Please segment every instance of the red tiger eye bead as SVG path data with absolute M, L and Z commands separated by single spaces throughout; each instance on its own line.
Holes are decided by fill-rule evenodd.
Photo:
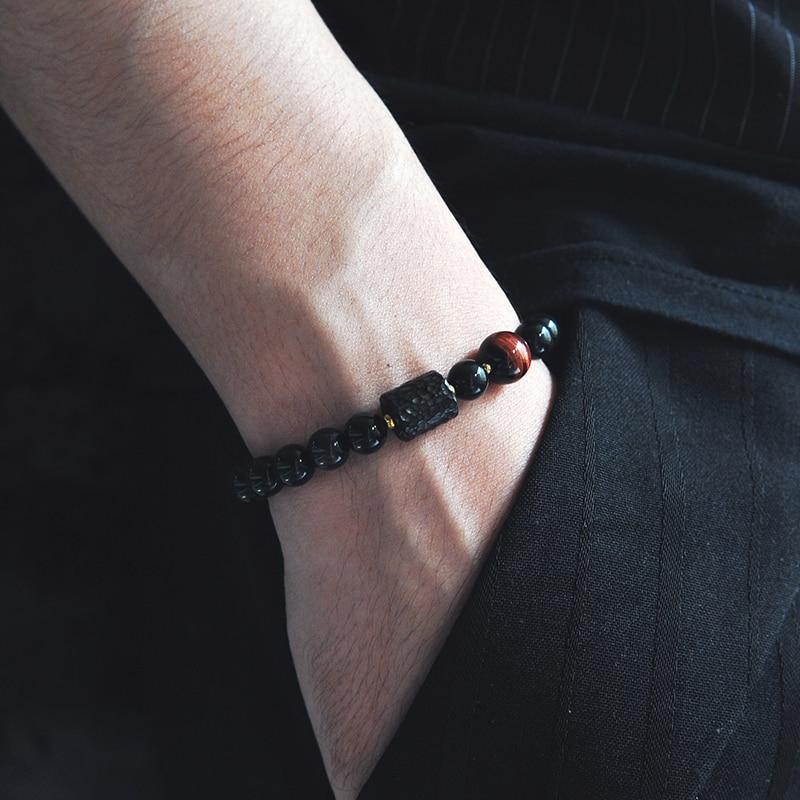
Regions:
M 490 368 L 489 377 L 490 382 L 505 384 L 514 382 L 524 376 L 530 366 L 532 357 L 530 347 L 524 339 L 515 333 L 508 331 L 502 331 L 491 334 L 481 343 L 476 360 L 482 364 L 488 364 Z

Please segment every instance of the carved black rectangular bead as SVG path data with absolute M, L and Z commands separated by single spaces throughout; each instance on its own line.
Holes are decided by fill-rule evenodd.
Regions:
M 380 404 L 383 413 L 390 416 L 394 422 L 394 433 L 402 440 L 408 441 L 420 434 L 458 415 L 458 405 L 453 390 L 442 375 L 435 371 L 430 371 L 381 395 Z

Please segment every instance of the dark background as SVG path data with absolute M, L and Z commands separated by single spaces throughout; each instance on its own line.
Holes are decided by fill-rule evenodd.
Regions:
M 2 272 L 2 413 L 0 431 L 0 796 L 3 800 L 192 797 L 202 798 L 290 796 L 283 775 L 302 775 L 308 786 L 326 786 L 291 665 L 284 627 L 280 554 L 265 507 L 240 509 L 229 495 L 227 466 L 244 452 L 233 423 L 200 370 L 152 305 L 4 116 L 0 121 L 2 235 L 0 241 Z

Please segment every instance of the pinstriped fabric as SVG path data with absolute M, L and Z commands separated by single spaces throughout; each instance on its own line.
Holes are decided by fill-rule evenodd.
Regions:
M 788 87 L 786 93 L 785 109 L 782 122 L 776 150 L 779 152 L 782 150 L 785 139 L 788 123 L 795 101 L 796 55 L 796 49 L 794 36 L 788 31 L 784 31 L 787 46 L 788 60 L 789 65 L 788 70 Z
M 751 689 L 750 714 L 743 717 L 740 726 L 744 735 L 739 739 L 738 747 L 732 744 L 727 747 L 700 794 L 701 800 L 730 800 L 732 783 L 740 787 L 742 797 L 764 800 L 795 800 L 800 790 L 800 731 L 797 723 L 799 678 L 798 621 L 797 597 L 784 621 L 780 637 L 770 648 L 770 657 Z M 768 769 L 764 775 L 752 776 L 753 753 L 761 752 Z M 765 714 L 754 713 L 758 707 L 770 710 Z M 769 721 L 765 727 L 764 720 L 765 715 Z M 743 753 L 742 740 L 747 748 Z
M 504 10 L 505 0 L 498 0 L 497 12 L 491 27 L 490 35 L 485 50 L 483 58 L 479 87 L 481 90 L 485 89 L 488 70 L 494 43 Z
M 720 63 L 719 42 L 716 19 L 716 0 L 709 0 L 711 27 L 711 34 L 713 58 L 713 77 L 711 86 L 708 93 L 707 101 L 702 114 L 698 131 L 698 136 L 703 136 L 704 134 L 710 111 L 719 82 Z
M 736 142 L 736 146 L 741 146 L 752 103 L 755 86 L 755 47 L 757 18 L 752 2 L 747 2 L 749 29 L 747 59 L 749 64 L 746 97 L 741 120 L 739 126 Z
M 606 36 L 597 70 L 597 74 L 589 101 L 586 107 L 587 112 L 591 112 L 593 108 L 602 79 L 603 79 L 610 49 L 613 41 L 619 9 L 619 0 L 614 0 L 613 6 L 611 12 Z
M 522 83 L 526 70 L 528 52 L 530 47 L 530 43 L 536 28 L 536 24 L 540 8 L 540 4 L 537 0 L 532 5 L 529 23 L 527 27 L 517 69 L 514 90 L 514 95 L 519 95 L 521 90 Z
M 796 605 L 794 606 L 787 620 L 786 631 L 777 645 L 777 681 L 778 685 L 779 731 L 774 765 L 770 779 L 767 800 L 787 800 L 795 795 L 790 794 L 792 779 L 797 771 L 798 754 L 800 753 L 800 727 L 797 722 L 797 697 L 800 680 L 800 648 L 798 648 L 798 617 Z
M 465 1 L 460 11 L 457 22 L 454 27 L 453 37 L 449 46 L 448 52 L 445 64 L 444 78 L 446 82 L 450 79 L 453 61 L 466 20 L 469 10 L 469 0 Z
M 558 91 L 564 69 L 570 50 L 575 30 L 576 19 L 581 4 L 580 0 L 573 0 L 571 12 L 567 31 L 558 65 L 552 85 L 549 96 L 551 102 L 555 100 L 558 95 Z
M 421 73 L 421 63 L 422 55 L 425 49 L 426 39 L 429 34 L 432 20 L 437 8 L 437 4 L 438 0 L 431 0 L 427 12 L 424 16 L 422 24 L 419 27 L 415 44 L 415 66 L 417 74 Z
M 631 105 L 641 81 L 651 39 L 652 15 L 648 0 L 644 0 L 642 5 L 644 16 L 644 24 L 641 37 L 642 42 L 641 47 L 641 54 L 636 65 L 633 82 L 628 93 L 622 113 L 622 118 L 626 119 L 630 113 Z
M 666 125 L 670 108 L 674 99 L 683 75 L 686 47 L 686 32 L 680 5 L 680 0 L 674 0 L 674 4 L 678 33 L 678 39 L 676 61 L 674 78 L 672 82 L 660 116 L 660 123 L 662 126 Z
M 800 1 L 750 0 L 600 0 L 593 2 L 549 0 L 402 0 L 388 10 L 362 6 L 354 0 L 327 0 L 317 5 L 356 18 L 368 29 L 372 54 L 364 57 L 364 65 L 475 91 L 514 95 L 585 110 L 600 115 L 655 125 L 731 146 L 795 157 L 800 156 L 800 114 L 794 112 L 798 103 L 796 26 L 800 25 Z

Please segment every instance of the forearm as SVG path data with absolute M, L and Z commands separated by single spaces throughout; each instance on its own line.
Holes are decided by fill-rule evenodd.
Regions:
M 395 188 L 406 180 L 410 154 L 388 113 L 334 43 L 309 4 L 303 1 L 236 3 L 81 3 L 50 3 L 6 3 L 1 27 L 3 104 L 99 230 L 158 305 L 204 367 L 255 448 L 268 419 L 276 438 L 290 432 L 274 428 L 288 415 L 269 405 L 297 394 L 289 369 L 294 352 L 297 327 L 316 323 L 327 297 L 358 282 L 364 252 L 381 240 L 382 214 L 370 214 L 378 198 L 387 203 L 401 200 Z M 265 418 L 249 421 L 256 398 Z M 340 303 L 338 315 L 349 313 Z
M 492 331 L 516 326 L 516 313 L 445 206 L 387 111 L 345 57 L 305 0 L 198 3 L 93 2 L 81 4 L 0 0 L 0 92 L 10 114 L 184 340 L 223 398 L 252 451 L 262 453 L 374 406 L 378 394 L 430 368 L 445 370 Z M 538 361 L 529 378 L 464 410 L 457 420 L 403 447 L 389 445 L 376 457 L 353 457 L 345 468 L 270 499 L 284 554 L 290 639 L 301 685 L 329 772 L 341 798 L 352 796 L 381 752 L 430 664 L 517 488 L 543 425 L 552 392 L 547 372 Z
M 306 1 L 201 3 L 93 2 L 82 6 L 14 1 L 16 13 L 4 12 L 2 100 L 16 121 L 187 344 L 221 394 L 252 448 L 261 450 L 364 400 L 421 366 L 458 356 L 464 341 L 515 319 L 509 305 L 500 320 L 494 307 L 481 301 L 497 292 L 471 247 L 431 186 L 386 109 L 348 61 Z M 441 324 L 436 337 L 429 331 L 424 354 L 414 352 L 427 320 L 433 268 L 442 286 L 469 281 L 474 304 L 449 310 L 433 298 Z M 308 384 L 308 369 L 296 369 L 300 359 L 339 385 Z M 310 398 L 301 418 L 293 413 L 298 395 Z M 391 315 L 373 313 L 391 300 Z M 350 365 L 324 362 L 346 357 Z
M 90 0 L 81 3 L 4 0 L 0 5 L 0 90 L 5 107 L 115 248 L 141 271 L 158 266 L 156 255 L 174 257 L 177 252 L 196 259 L 208 247 L 243 234 L 242 252 L 254 248 L 283 252 L 304 234 L 287 236 L 298 222 L 308 230 L 319 217 L 329 220 L 348 200 L 328 190 L 327 182 L 351 181 L 354 194 L 384 169 L 396 134 L 388 113 L 334 42 L 307 0 L 223 0 L 215 3 L 187 0 Z

